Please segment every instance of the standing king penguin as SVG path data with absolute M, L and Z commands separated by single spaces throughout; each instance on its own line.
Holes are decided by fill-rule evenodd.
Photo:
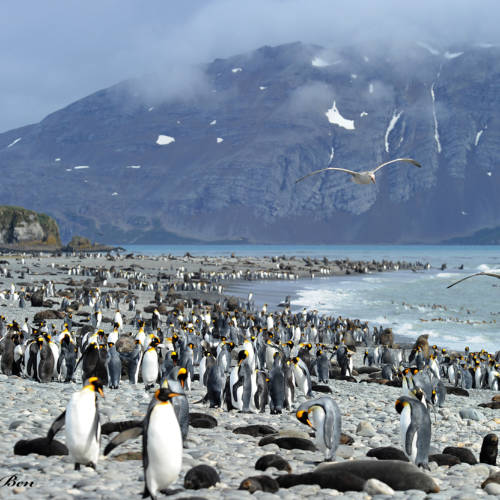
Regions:
M 97 377 L 91 377 L 84 386 L 83 389 L 73 394 L 65 410 L 53 423 L 48 433 L 48 441 L 50 442 L 58 431 L 64 426 L 66 430 L 66 444 L 69 452 L 75 464 L 75 470 L 79 470 L 81 464 L 90 466 L 95 469 L 99 458 L 101 429 L 97 399 L 98 394 L 104 397 L 102 384 Z
M 142 434 L 143 438 L 143 462 L 145 486 L 143 498 L 149 497 L 155 500 L 159 492 L 166 489 L 169 485 L 177 479 L 182 467 L 182 449 L 183 445 L 181 431 L 173 408 L 172 399 L 179 395 L 163 387 L 157 390 L 148 408 L 147 413 L 142 425 L 128 429 L 117 435 L 105 448 L 104 455 L 108 455 L 115 447 L 129 439 L 134 438 Z
M 418 400 L 407 396 L 398 398 L 395 404 L 396 411 L 400 414 L 400 423 L 401 439 L 404 451 L 410 460 L 418 466 L 429 470 L 428 459 L 431 437 L 431 421 L 428 409 Z

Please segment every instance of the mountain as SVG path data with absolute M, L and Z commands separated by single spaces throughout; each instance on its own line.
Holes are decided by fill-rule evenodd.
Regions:
M 150 76 L 124 82 L 92 94 L 46 117 L 39 123 L 0 134 L 0 166 L 3 178 L 0 191 L 3 203 L 20 205 L 52 215 L 57 221 L 64 239 L 75 233 L 106 243 L 167 243 L 224 240 L 277 243 L 431 243 L 466 236 L 484 228 L 497 226 L 500 212 L 500 170 L 495 156 L 500 147 L 500 48 L 488 45 L 438 48 L 420 42 L 396 48 L 379 45 L 326 48 L 298 43 L 268 47 L 225 59 L 217 59 L 201 68 L 204 77 L 197 90 L 163 100 L 140 90 L 151 84 L 157 88 L 163 83 Z M 342 172 L 327 172 L 295 184 L 297 178 L 328 165 L 333 154 L 332 165 L 359 171 L 393 158 L 411 156 L 424 166 L 420 169 L 402 163 L 386 167 L 377 176 L 377 185 L 357 186 Z

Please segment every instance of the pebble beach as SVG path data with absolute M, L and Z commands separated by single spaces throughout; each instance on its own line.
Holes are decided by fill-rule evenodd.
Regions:
M 232 280 L 283 279 L 289 280 L 312 276 L 391 271 L 402 268 L 425 269 L 425 263 L 356 262 L 277 258 L 138 257 L 87 255 L 4 256 L 0 268 L 8 269 L 0 279 L 0 290 L 8 290 L 13 282 L 18 290 L 52 280 L 57 293 L 51 299 L 51 307 L 32 307 L 28 301 L 24 309 L 9 298 L 0 299 L 0 314 L 21 324 L 27 316 L 32 323 L 35 314 L 45 309 L 58 310 L 64 289 L 85 286 L 126 292 L 129 281 L 124 273 L 139 273 L 137 280 L 152 283 L 158 279 L 165 283 L 184 280 L 185 274 L 196 273 L 213 286 L 206 289 L 177 290 L 172 305 L 188 298 L 213 303 L 221 299 L 225 284 Z M 13 455 L 15 442 L 45 436 L 53 421 L 65 408 L 72 393 L 81 389 L 81 371 L 77 371 L 76 382 L 62 383 L 58 382 L 40 383 L 30 379 L 0 374 L 0 424 L 4 431 L 0 446 L 0 498 L 107 499 L 140 498 L 144 489 L 140 438 L 127 442 L 99 461 L 96 472 L 87 466 L 76 472 L 69 456 Z M 238 489 L 243 479 L 264 473 L 254 469 L 260 456 L 277 453 L 288 461 L 294 474 L 313 471 L 324 458 L 320 451 L 280 449 L 275 443 L 259 446 L 260 437 L 234 433 L 235 428 L 256 424 L 268 425 L 279 435 L 311 439 L 310 429 L 299 422 L 293 411 L 274 416 L 267 412 L 249 414 L 209 407 L 201 401 L 207 389 L 196 379 L 187 395 L 191 413 L 204 413 L 215 417 L 218 426 L 210 429 L 190 427 L 183 455 L 182 472 L 171 488 L 170 498 L 240 499 L 252 497 L 249 492 Z M 483 439 L 488 433 L 500 433 L 498 410 L 477 406 L 492 400 L 497 393 L 486 389 L 470 389 L 468 397 L 448 394 L 444 406 L 431 412 L 432 427 L 431 454 L 441 453 L 446 446 L 468 448 L 477 460 L 477 464 L 462 463 L 448 467 L 430 461 L 430 475 L 440 489 L 439 493 L 428 493 L 418 490 L 394 491 L 385 485 L 370 484 L 364 491 L 342 493 L 315 485 L 299 485 L 272 493 L 257 491 L 252 496 L 261 499 L 275 498 L 296 499 L 313 496 L 323 498 L 339 495 L 354 499 L 389 498 L 421 499 L 426 498 L 474 499 L 478 497 L 500 497 L 500 484 L 492 483 L 484 490 L 480 485 L 500 468 L 479 462 L 479 453 Z M 343 380 L 329 380 L 331 395 L 341 408 L 342 432 L 352 438 L 351 444 L 341 444 L 337 451 L 337 462 L 365 459 L 369 449 L 385 446 L 401 448 L 399 417 L 393 405 L 401 394 L 401 388 L 364 382 L 366 374 L 355 375 L 356 383 Z M 133 386 L 124 378 L 117 391 L 104 388 L 105 398 L 100 400 L 101 423 L 143 419 L 153 393 L 145 391 L 142 383 Z M 209 489 L 192 490 L 184 489 L 184 476 L 189 469 L 201 463 L 215 467 L 221 481 Z M 132 292 L 136 299 L 136 308 L 142 310 L 153 303 L 155 292 L 151 289 L 134 288 Z M 104 282 L 84 273 L 77 275 L 69 274 L 68 270 L 79 268 L 112 269 L 112 275 Z M 82 306 L 73 316 L 76 330 L 89 319 L 90 307 Z M 125 322 L 124 332 L 134 332 L 133 318 L 136 312 L 129 312 L 123 302 L 120 308 Z M 354 368 L 363 366 L 363 347 L 359 347 L 354 356 Z M 110 331 L 112 311 L 103 311 L 103 330 Z M 271 477 L 287 473 L 270 468 L 265 473 Z M 296 392 L 295 408 L 305 399 L 305 395 Z M 57 329 L 61 329 L 62 319 L 53 319 Z M 106 446 L 109 436 L 102 436 L 101 447 Z M 64 443 L 64 432 L 56 437 Z

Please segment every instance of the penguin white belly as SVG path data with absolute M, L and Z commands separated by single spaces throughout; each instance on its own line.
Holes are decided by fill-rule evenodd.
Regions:
M 257 378 L 256 371 L 254 370 L 252 371 L 251 382 L 251 392 L 250 405 L 250 410 L 255 412 L 258 410 L 255 404 L 255 395 L 257 391 Z
M 243 403 L 242 399 L 243 393 L 243 386 L 241 385 L 236 391 L 236 400 L 233 396 L 233 386 L 238 382 L 239 374 L 239 367 L 235 366 L 232 370 L 230 376 L 230 388 L 231 402 L 234 407 L 241 411 L 243 408 Z
M 182 464 L 182 438 L 180 428 L 171 403 L 159 404 L 152 410 L 147 431 L 147 444 L 148 464 L 145 474 L 146 483 L 149 491 L 154 496 L 161 490 L 166 489 L 170 484 L 176 480 L 181 470 Z
M 415 432 L 412 442 L 412 445 L 411 454 L 410 458 L 413 463 L 416 463 L 417 453 L 417 444 L 418 436 L 418 432 L 419 431 Z
M 112 343 L 116 344 L 116 343 L 118 339 L 118 332 L 115 330 L 113 330 L 109 335 L 107 341 L 108 343 Z
M 156 352 L 153 348 L 144 353 L 142 362 L 141 367 L 141 372 L 144 384 L 153 384 L 157 381 L 159 367 L 158 366 L 158 357 Z
M 416 447 L 412 446 L 411 450 L 406 450 L 406 435 L 408 430 L 411 423 L 411 409 L 409 405 L 405 405 L 400 415 L 400 423 L 401 441 L 403 449 L 407 455 L 411 458 L 410 456 L 415 448 L 415 455 L 416 453 Z
M 200 384 L 204 385 L 203 382 L 206 369 L 206 357 L 203 357 L 199 365 L 199 378 Z
M 306 377 L 302 370 L 298 367 L 294 366 L 293 370 L 295 377 L 295 383 L 298 388 L 304 393 L 304 395 L 308 394 L 309 387 L 308 386 Z
M 37 370 L 36 370 L 38 381 L 42 381 L 40 379 L 40 374 L 39 376 L 40 371 L 41 355 L 41 351 L 39 350 L 37 351 L 36 360 L 36 364 Z
M 455 384 L 455 371 L 453 365 L 450 365 L 448 369 L 448 377 L 449 381 L 451 384 Z
M 49 346 L 51 349 L 54 358 L 54 362 L 53 377 L 57 378 L 58 374 L 57 371 L 57 367 L 59 355 L 59 349 L 55 343 L 51 342 L 50 341 Z
M 87 464 L 91 462 L 96 465 L 99 457 L 100 425 L 97 432 L 93 426 L 96 414 L 95 393 L 92 391 L 81 391 L 73 394 L 66 410 L 65 424 L 66 434 L 66 444 L 71 455 L 76 463 Z
M 60 367 L 60 371 L 58 375 L 58 379 L 60 382 L 65 380 L 67 375 L 67 371 L 66 360 L 67 359 L 63 358 Z
M 332 445 L 325 442 L 324 428 L 325 418 L 325 413 L 322 407 L 316 407 L 311 413 L 311 418 L 313 426 L 315 430 L 315 440 L 317 445 L 320 450 L 324 451 L 325 455 L 325 458 L 329 458 L 329 453 Z
M 274 348 L 268 345 L 267 347 L 266 345 L 266 354 L 265 358 L 266 362 L 266 369 L 271 370 L 273 365 L 274 359 L 274 353 L 278 351 Z

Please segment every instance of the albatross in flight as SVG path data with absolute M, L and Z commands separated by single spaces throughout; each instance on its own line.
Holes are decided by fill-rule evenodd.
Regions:
M 478 272 L 480 273 L 475 273 L 471 275 L 465 277 L 455 282 L 448 286 L 446 288 L 450 288 L 466 280 L 475 276 L 487 276 L 494 277 L 500 279 L 500 273 L 488 272 Z
M 407 162 L 412 164 L 420 168 L 422 165 L 415 160 L 410 158 L 398 158 L 381 164 L 374 169 L 360 172 L 356 172 L 351 170 L 341 168 L 333 167 L 329 167 L 314 171 L 298 179 L 296 183 L 303 180 L 308 177 L 325 171 L 332 170 L 338 171 L 345 172 L 351 175 L 353 183 L 364 185 L 376 182 L 375 177 L 376 172 L 383 168 L 385 166 L 397 162 Z

